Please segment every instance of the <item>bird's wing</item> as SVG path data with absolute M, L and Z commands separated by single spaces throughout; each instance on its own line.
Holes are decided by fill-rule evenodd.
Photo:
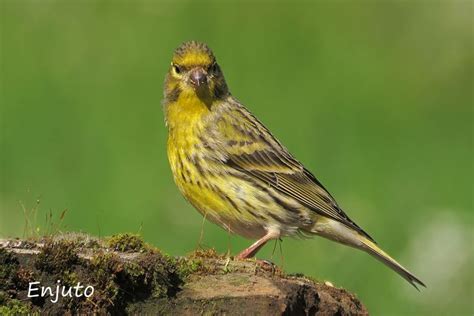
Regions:
M 225 161 L 227 165 L 261 181 L 266 183 L 280 192 L 293 198 L 310 209 L 321 215 L 331 218 L 359 231 L 371 239 L 364 231 L 351 220 L 337 204 L 334 199 L 313 174 L 291 155 L 288 151 L 269 131 L 262 123 L 240 104 L 235 101 L 230 106 L 222 107 L 221 112 L 213 123 L 213 128 L 215 132 L 215 140 L 220 152 L 224 152 Z

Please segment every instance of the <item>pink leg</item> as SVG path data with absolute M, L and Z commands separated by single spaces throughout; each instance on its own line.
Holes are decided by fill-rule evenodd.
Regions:
M 280 237 L 280 233 L 273 231 L 269 231 L 268 233 L 249 247 L 245 249 L 235 257 L 238 259 L 245 259 L 253 257 L 269 240 L 276 239 Z

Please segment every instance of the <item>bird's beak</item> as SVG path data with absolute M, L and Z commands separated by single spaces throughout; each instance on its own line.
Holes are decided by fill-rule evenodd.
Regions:
M 191 84 L 197 88 L 202 85 L 207 83 L 207 72 L 203 69 L 199 67 L 200 68 L 195 68 L 191 70 L 191 71 L 189 76 Z

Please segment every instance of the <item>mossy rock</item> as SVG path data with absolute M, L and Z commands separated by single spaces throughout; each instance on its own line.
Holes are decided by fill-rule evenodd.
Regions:
M 63 272 L 69 271 L 74 265 L 78 263 L 79 259 L 77 253 L 77 245 L 74 241 L 58 240 L 59 241 L 51 240 L 47 240 L 47 242 L 45 243 L 41 253 L 39 254 L 35 263 L 35 267 L 40 270 L 46 272 L 52 273 Z
M 318 311 L 325 315 L 366 314 L 366 310 L 353 295 L 343 290 L 316 283 L 304 277 L 289 276 L 273 265 L 257 260 L 235 260 L 231 257 L 217 254 L 214 250 L 198 250 L 184 257 L 172 257 L 145 243 L 140 236 L 132 234 L 121 234 L 102 240 L 87 237 L 82 234 L 65 234 L 46 239 L 36 243 L 32 242 L 0 240 L 0 315 L 31 314 L 156 314 L 164 315 L 225 314 L 313 314 Z M 40 281 L 41 286 L 55 287 L 58 283 L 67 287 L 79 284 L 94 286 L 94 293 L 89 297 L 61 297 L 57 303 L 52 303 L 50 297 L 31 299 L 27 297 L 28 282 Z
M 128 233 L 118 234 L 111 237 L 107 240 L 107 245 L 114 250 L 124 252 L 140 252 L 145 250 L 145 244 L 143 240 L 139 235 Z

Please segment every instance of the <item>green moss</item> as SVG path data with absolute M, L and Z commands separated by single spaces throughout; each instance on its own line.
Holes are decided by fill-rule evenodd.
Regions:
M 126 252 L 136 252 L 145 251 L 145 244 L 143 240 L 139 235 L 128 233 L 118 234 L 113 236 L 108 239 L 107 243 L 108 247 L 113 249 L 117 251 Z
M 71 270 L 74 265 L 78 263 L 78 257 L 76 251 L 76 245 L 73 241 L 60 240 L 58 241 L 47 241 L 44 246 L 41 253 L 38 256 L 35 263 L 35 267 L 40 270 L 51 273 L 65 272 Z
M 14 279 L 16 275 L 18 269 L 19 263 L 17 258 L 11 253 L 7 251 L 3 248 L 0 248 L 0 289 L 7 290 L 15 285 Z
M 116 274 L 122 270 L 120 261 L 117 255 L 109 253 L 99 253 L 92 258 L 89 265 L 90 275 L 90 284 L 94 284 L 95 291 L 93 296 L 91 302 L 95 307 L 107 309 L 113 305 L 119 293 L 119 287 L 116 282 Z
M 213 248 L 209 248 L 211 249 L 198 249 L 188 255 L 189 258 L 203 258 L 210 259 L 212 258 L 217 259 L 221 259 L 225 257 L 223 256 L 218 254 L 216 250 Z
M 199 274 L 216 273 L 218 272 L 218 267 L 212 263 L 213 260 L 208 259 L 213 259 L 220 260 L 226 258 L 222 255 L 219 255 L 216 250 L 211 248 L 212 249 L 198 249 L 191 253 L 186 257 L 175 259 L 175 263 L 177 267 L 177 271 L 182 279 L 186 279 L 189 275 L 199 273 Z M 225 266 L 224 273 L 228 272 L 230 268 L 226 267 Z
M 14 254 L 5 250 L 4 248 L 0 248 L 0 315 L 11 315 L 26 314 L 31 312 L 30 306 L 14 298 L 16 294 L 16 289 L 21 288 L 23 285 L 18 278 L 23 275 L 22 271 L 25 269 L 20 268 L 18 260 Z
M 147 290 L 146 288 L 150 286 L 151 282 L 150 278 L 146 272 L 144 267 L 141 264 L 133 262 L 127 262 L 124 266 L 123 270 L 120 275 L 121 279 L 119 280 L 120 284 L 126 285 L 127 289 L 133 291 Z
M 161 252 L 155 250 L 149 252 L 140 259 L 139 263 L 144 269 L 145 274 L 144 283 L 150 286 L 151 292 L 153 297 L 166 297 L 173 296 L 179 289 L 183 282 L 178 272 L 176 261 L 171 257 L 161 254 Z
M 91 268 L 94 268 L 95 273 L 98 277 L 109 276 L 109 274 L 113 274 L 120 270 L 120 258 L 116 254 L 112 253 L 99 252 L 91 258 L 90 262 Z
M 66 285 L 73 286 L 75 286 L 80 280 L 76 272 L 67 271 L 62 274 L 62 283 Z
M 120 257 L 115 253 L 107 253 L 103 252 L 95 255 L 90 261 L 87 269 L 88 273 L 88 284 L 92 284 L 95 290 L 94 296 L 84 302 L 83 307 L 88 311 L 96 313 L 114 313 L 123 310 L 129 302 L 134 301 L 140 297 L 167 297 L 175 295 L 179 288 L 182 284 L 182 280 L 177 272 L 175 262 L 168 257 L 155 250 L 140 254 L 131 261 Z
M 227 263 L 227 264 L 223 266 L 222 270 L 224 274 L 231 273 L 235 270 Z
M 35 279 L 35 272 L 27 268 L 21 266 L 17 269 L 15 277 L 14 278 L 15 285 L 17 289 L 27 289 L 30 282 L 33 282 Z
M 0 315 L 8 316 L 13 315 L 20 315 L 31 314 L 31 310 L 30 306 L 18 300 L 14 299 L 10 299 L 4 305 L 3 302 L 1 307 L 0 305 Z
M 6 292 L 1 290 L 0 291 L 0 306 L 5 306 L 7 302 L 10 298 Z
M 57 311 L 69 312 L 73 311 L 86 314 L 111 314 L 122 313 L 129 305 L 146 300 L 166 301 L 180 291 L 186 279 L 192 274 L 205 273 L 218 269 L 222 274 L 222 264 L 215 265 L 215 259 L 221 258 L 213 249 L 196 251 L 187 258 L 175 258 L 162 253 L 157 249 L 145 244 L 139 236 L 132 234 L 122 234 L 113 236 L 106 241 L 74 234 L 66 234 L 46 240 L 39 254 L 20 265 L 15 255 L 0 248 L 0 305 L 4 308 L 0 314 L 8 314 L 22 313 L 28 308 L 33 312 L 39 308 L 48 312 Z M 64 298 L 55 306 L 44 305 L 42 300 L 24 300 L 25 288 L 31 280 L 37 280 L 47 285 L 54 284 L 59 279 L 64 285 L 73 286 L 79 283 L 94 286 L 94 295 L 89 298 Z M 93 258 L 84 259 L 77 254 L 82 253 Z M 26 302 L 31 305 L 18 305 L 17 302 Z M 124 254 L 117 251 L 131 253 Z
M 190 275 L 199 271 L 203 269 L 203 263 L 202 259 L 198 258 L 194 258 L 190 259 L 183 258 L 181 259 L 176 260 L 177 270 L 177 271 L 179 275 L 182 279 L 185 279 Z

